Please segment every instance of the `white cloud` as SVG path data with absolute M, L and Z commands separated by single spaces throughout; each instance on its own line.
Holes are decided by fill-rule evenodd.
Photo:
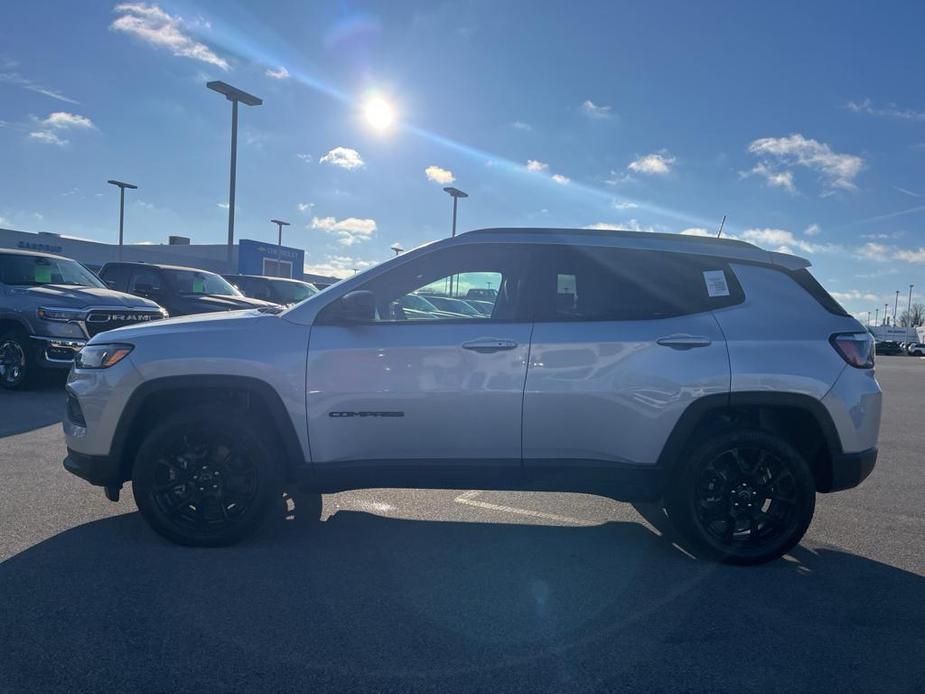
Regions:
M 169 14 L 158 6 L 139 2 L 128 2 L 116 5 L 113 11 L 121 15 L 109 26 L 111 30 L 131 34 L 151 45 L 169 50 L 174 56 L 192 58 L 215 66 L 224 70 L 230 69 L 228 62 L 214 53 L 208 46 L 189 35 L 186 30 L 189 25 L 181 17 Z
M 584 226 L 583 229 L 600 230 L 621 230 L 624 228 L 616 224 L 603 222 L 597 222 L 592 224 Z
M 842 250 L 839 246 L 832 244 L 825 244 L 813 243 L 796 236 L 791 232 L 786 230 L 770 228 L 754 228 L 743 231 L 737 238 L 777 252 L 786 253 L 793 253 L 797 251 L 807 253 L 830 252 Z M 733 237 L 724 232 L 724 237 Z
M 614 209 L 621 210 L 637 208 L 638 204 L 628 201 L 621 201 L 613 200 L 610 206 Z
M 291 75 L 286 68 L 281 66 L 277 69 L 267 68 L 265 72 L 265 76 L 278 80 L 282 80 L 287 78 Z
M 321 218 L 313 217 L 311 221 L 311 228 L 321 230 L 335 235 L 339 243 L 345 246 L 349 246 L 370 239 L 377 229 L 377 225 L 374 219 L 349 217 L 339 221 L 331 216 Z
M 663 228 L 651 225 L 644 225 L 634 218 L 618 224 L 603 222 L 599 222 L 584 226 L 585 229 L 606 230 L 638 231 L 643 232 L 660 232 L 665 230 Z
M 791 193 L 795 193 L 796 189 L 793 176 L 793 172 L 789 170 L 776 170 L 772 168 L 764 162 L 760 162 L 753 167 L 750 171 L 741 173 L 744 178 L 750 175 L 756 175 L 764 178 L 768 186 L 783 188 Z
M 298 211 L 303 214 L 309 211 L 314 207 L 314 203 L 298 203 L 297 206 Z
M 532 126 L 527 123 L 522 121 L 516 120 L 511 123 L 511 127 L 515 129 L 527 132 L 532 131 Z
M 229 209 L 229 203 L 225 202 L 221 202 L 216 204 L 216 206 L 222 209 L 227 210 Z
M 377 264 L 376 262 L 354 258 L 349 256 L 331 255 L 327 255 L 322 262 L 304 266 L 304 272 L 312 274 L 344 278 L 354 275 L 354 269 L 360 271 Z
M 893 186 L 894 189 L 908 196 L 916 198 L 920 198 L 921 194 L 915 192 L 905 188 L 897 186 Z
M 813 236 L 817 236 L 822 230 L 820 224 L 813 223 L 808 226 L 804 231 L 804 235 L 812 237 Z
M 591 118 L 600 119 L 610 118 L 612 115 L 612 110 L 611 106 L 599 105 L 590 100 L 586 100 L 581 104 L 581 108 L 584 113 Z
M 864 159 L 858 155 L 835 153 L 828 144 L 795 133 L 787 137 L 775 138 L 771 137 L 754 140 L 748 147 L 748 152 L 763 159 L 758 166 L 763 166 L 766 172 L 791 173 L 785 169 L 790 166 L 801 166 L 817 173 L 822 177 L 829 193 L 835 190 L 856 190 L 857 186 L 854 181 L 864 166 Z M 786 187 L 785 178 L 778 185 Z
M 455 181 L 455 177 L 451 171 L 440 167 L 436 165 L 430 165 L 425 170 L 426 177 L 432 181 L 442 185 L 449 185 Z
M 864 258 L 877 261 L 884 261 L 889 260 L 891 255 L 890 248 L 884 244 L 873 242 L 867 242 L 857 250 L 858 255 Z
M 880 297 L 878 295 L 855 289 L 851 289 L 843 292 L 831 291 L 830 293 L 832 297 L 841 302 L 846 301 L 857 301 L 861 300 L 866 301 L 879 301 Z
M 666 149 L 661 151 L 642 156 L 630 163 L 627 167 L 630 171 L 651 175 L 666 175 L 670 173 L 674 164 L 676 163 L 676 158 L 668 153 Z
M 556 183 L 562 185 L 568 184 L 571 180 L 569 178 L 563 175 L 557 173 L 551 176 L 552 180 Z
M 527 161 L 526 168 L 528 171 L 535 172 L 547 171 L 549 167 L 547 163 L 541 162 L 537 160 L 531 160 L 533 159 Z
M 61 146 L 68 144 L 68 140 L 61 138 L 53 132 L 47 131 L 33 131 L 28 134 L 28 137 L 32 140 L 46 144 Z
M 925 264 L 925 246 L 917 249 L 903 250 L 898 250 L 896 254 L 897 258 L 906 262 L 918 264 Z
M 891 102 L 884 107 L 874 107 L 870 99 L 865 99 L 859 102 L 850 101 L 846 104 L 845 108 L 857 113 L 865 113 L 870 115 L 895 118 L 904 120 L 915 121 L 925 121 L 925 112 L 915 110 L 907 108 L 902 108 Z
M 352 148 L 340 147 L 336 147 L 320 158 L 318 163 L 326 163 L 343 168 L 348 170 L 352 170 L 363 167 L 365 163 L 358 152 Z
M 311 154 L 303 153 L 299 153 L 295 155 L 301 160 L 306 163 L 310 163 L 313 161 L 313 157 Z
M 95 127 L 91 120 L 84 116 L 66 112 L 52 112 L 44 120 L 40 121 L 40 125 L 44 128 L 63 129 L 75 128 L 80 129 L 94 129 Z

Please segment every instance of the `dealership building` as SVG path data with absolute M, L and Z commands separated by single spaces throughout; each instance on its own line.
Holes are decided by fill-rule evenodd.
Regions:
M 305 250 L 247 239 L 241 239 L 232 247 L 232 266 L 234 274 L 281 276 L 330 284 L 339 279 L 334 277 L 304 273 Z M 119 260 L 119 246 L 87 240 L 49 232 L 29 232 L 0 228 L 0 250 L 5 248 L 40 251 L 72 258 L 97 271 L 103 264 Z M 167 264 L 197 268 L 228 274 L 227 249 L 226 244 L 191 244 L 187 237 L 170 236 L 166 244 L 127 244 L 122 246 L 121 261 Z

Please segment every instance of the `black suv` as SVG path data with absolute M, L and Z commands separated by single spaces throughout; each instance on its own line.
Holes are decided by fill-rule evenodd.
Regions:
M 236 274 L 222 276 L 246 296 L 253 298 L 271 302 L 280 305 L 289 305 L 297 303 L 319 292 L 314 286 L 304 281 L 286 278 Z
M 163 307 L 173 316 L 274 306 L 272 303 L 246 297 L 219 275 L 205 270 L 169 265 L 127 262 L 106 263 L 100 270 L 99 276 L 108 287 L 153 300 Z

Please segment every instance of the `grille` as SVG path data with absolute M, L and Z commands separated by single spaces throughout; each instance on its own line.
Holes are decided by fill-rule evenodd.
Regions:
M 161 318 L 160 313 L 141 311 L 90 311 L 86 319 L 87 334 L 92 337 L 99 333 L 121 327 L 146 323 Z

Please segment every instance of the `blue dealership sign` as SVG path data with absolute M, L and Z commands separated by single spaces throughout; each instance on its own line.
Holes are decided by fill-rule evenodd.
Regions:
M 245 239 L 240 239 L 238 253 L 238 270 L 239 274 L 258 275 L 276 275 L 276 264 L 278 259 L 283 267 L 283 276 L 290 276 L 295 279 L 302 279 L 304 263 L 304 250 L 285 246 L 279 247 L 274 244 Z

